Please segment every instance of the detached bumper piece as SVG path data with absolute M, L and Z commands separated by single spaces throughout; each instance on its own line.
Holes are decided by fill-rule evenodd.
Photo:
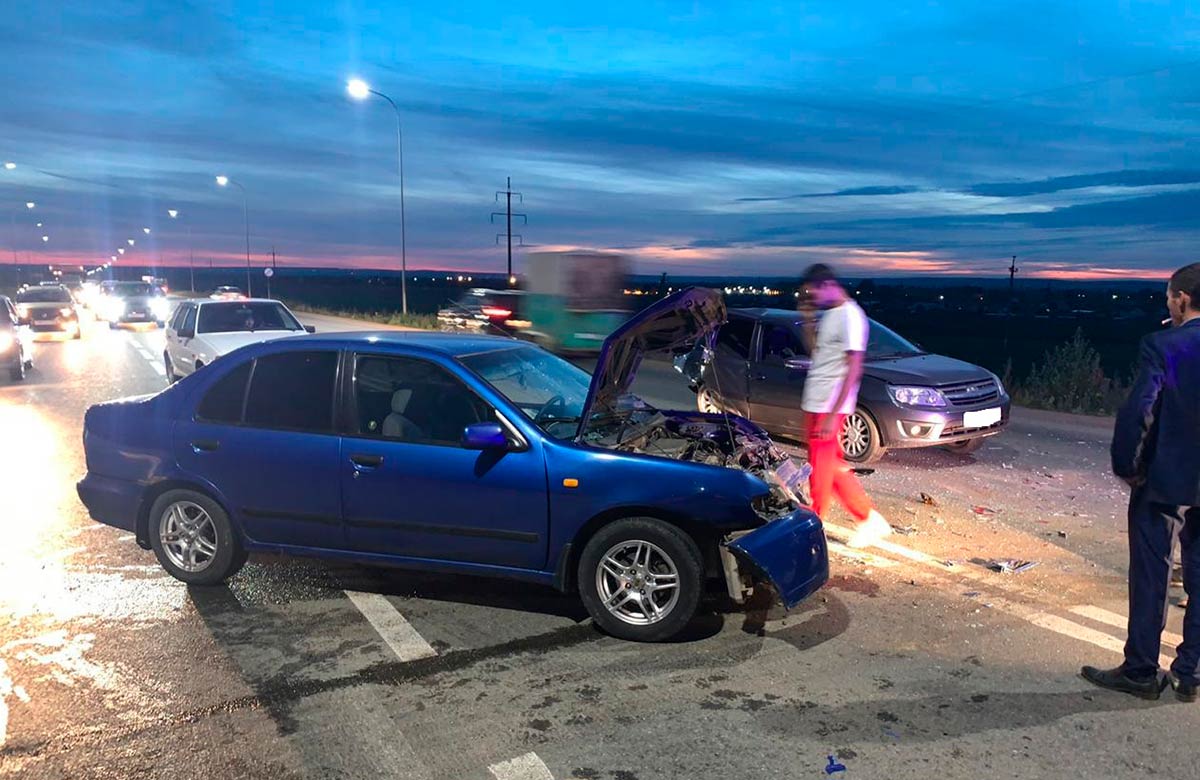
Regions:
M 792 608 L 821 587 L 829 578 L 828 550 L 822 524 L 817 516 L 807 509 L 799 509 L 792 513 L 728 542 L 722 547 L 723 559 L 727 550 L 738 566 L 755 578 L 767 581 L 775 588 L 786 607 Z M 731 575 L 726 562 L 726 577 L 732 593 L 734 583 L 738 578 L 736 574 Z

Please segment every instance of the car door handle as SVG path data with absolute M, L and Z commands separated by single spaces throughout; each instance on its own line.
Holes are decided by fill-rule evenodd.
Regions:
M 384 461 L 383 455 L 361 454 L 351 454 L 350 460 L 356 468 L 376 468 L 382 465 Z
M 221 444 L 217 440 L 204 439 L 200 440 L 194 440 L 189 443 L 195 453 L 204 452 L 212 452 L 217 450 Z
M 764 381 L 768 379 L 769 378 L 765 375 L 761 374 L 756 374 L 752 377 L 758 381 Z

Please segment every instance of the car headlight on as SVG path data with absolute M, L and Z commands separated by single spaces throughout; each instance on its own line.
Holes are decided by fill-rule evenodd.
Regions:
M 170 312 L 170 305 L 168 301 L 164 300 L 153 300 L 150 307 L 157 320 L 165 320 Z
M 945 397 L 937 388 L 912 386 L 888 386 L 888 392 L 894 402 L 901 406 L 942 408 L 948 405 Z
M 73 315 L 74 311 L 71 307 L 64 307 L 59 309 L 60 316 L 69 318 Z
M 105 307 L 109 318 L 117 318 L 124 314 L 126 309 L 126 305 L 124 301 L 115 297 L 106 303 Z

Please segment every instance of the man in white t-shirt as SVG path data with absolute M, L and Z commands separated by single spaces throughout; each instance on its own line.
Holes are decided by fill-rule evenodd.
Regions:
M 810 486 L 815 514 L 824 518 L 832 499 L 836 498 L 859 523 L 849 544 L 853 547 L 870 547 L 892 532 L 891 526 L 874 508 L 871 501 L 844 460 L 839 438 L 847 415 L 855 411 L 869 334 L 869 322 L 864 312 L 846 292 L 828 266 L 818 263 L 807 270 L 802 283 L 800 304 L 805 340 L 813 362 L 806 377 L 801 407 L 807 418 L 808 448 L 811 467 Z M 817 309 L 824 311 L 818 323 Z

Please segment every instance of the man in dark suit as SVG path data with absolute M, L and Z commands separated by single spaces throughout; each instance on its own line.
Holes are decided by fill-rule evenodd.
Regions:
M 1190 600 L 1184 619 L 1183 641 L 1167 677 L 1180 701 L 1197 700 L 1197 666 L 1200 661 L 1200 262 L 1178 270 L 1168 284 L 1168 302 L 1173 328 L 1147 336 L 1141 344 L 1138 377 L 1130 396 L 1118 414 L 1111 453 L 1113 472 L 1132 487 L 1128 518 L 1130 553 L 1130 608 L 1124 664 L 1110 671 L 1084 666 L 1082 676 L 1098 686 L 1156 700 L 1167 683 L 1159 677 L 1160 636 L 1165 626 L 1174 537 L 1178 536 L 1181 546 L 1184 587 Z

